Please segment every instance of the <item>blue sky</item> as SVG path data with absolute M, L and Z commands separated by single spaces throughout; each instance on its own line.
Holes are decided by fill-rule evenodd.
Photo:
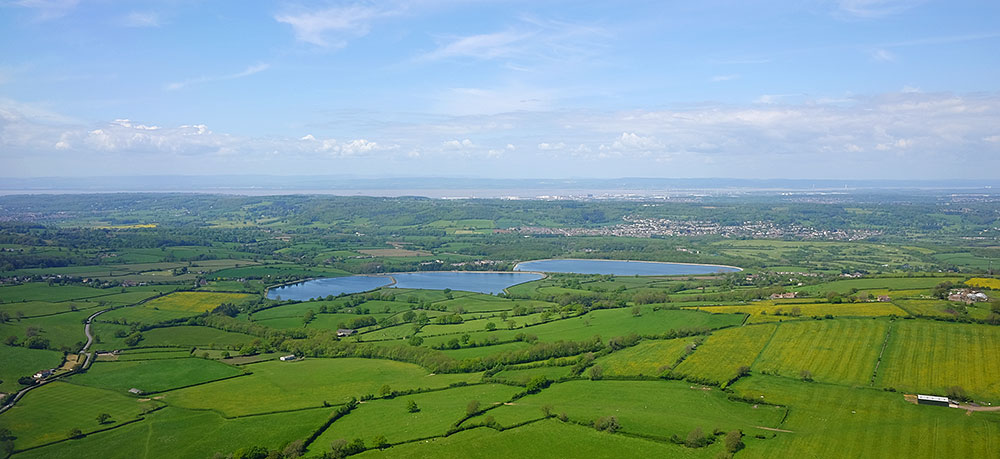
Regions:
M 820 0 L 778 1 L 460 1 L 434 0 L 349 2 L 0 0 L 0 177 L 174 174 L 230 174 L 518 177 L 994 178 L 1000 159 L 1000 6 L 996 1 Z

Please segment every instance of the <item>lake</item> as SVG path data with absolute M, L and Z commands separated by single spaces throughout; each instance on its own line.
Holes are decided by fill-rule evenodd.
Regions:
M 625 276 L 639 275 L 644 276 L 690 275 L 741 271 L 740 268 L 718 265 L 691 264 L 641 261 L 569 259 L 549 259 L 531 261 L 519 263 L 514 267 L 515 271 L 591 274 L 603 274 Z
M 317 279 L 272 289 L 268 293 L 268 299 L 296 300 L 301 301 L 313 298 L 350 293 L 364 292 L 389 285 L 395 280 L 394 288 L 468 291 L 489 294 L 501 293 L 505 288 L 522 283 L 537 280 L 545 277 L 536 273 L 492 272 L 436 272 L 425 272 L 397 273 L 366 276 L 353 276 Z

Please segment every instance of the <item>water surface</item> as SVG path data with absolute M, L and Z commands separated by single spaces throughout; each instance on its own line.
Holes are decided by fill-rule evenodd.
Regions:
M 353 276 L 316 279 L 269 290 L 267 298 L 302 301 L 332 295 L 336 296 L 345 293 L 359 293 L 390 285 L 395 281 L 394 288 L 468 291 L 489 294 L 496 294 L 513 285 L 540 279 L 545 276 L 535 273 L 493 272 L 425 272 L 397 273 L 366 276 Z
M 531 261 L 519 263 L 515 266 L 514 271 L 525 271 L 588 274 L 600 274 L 626 276 L 638 275 L 643 276 L 687 275 L 706 274 L 741 271 L 740 268 L 727 266 L 640 261 L 565 259 L 548 259 Z

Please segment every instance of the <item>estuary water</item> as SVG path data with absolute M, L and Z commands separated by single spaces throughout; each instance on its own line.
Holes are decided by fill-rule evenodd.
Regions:
M 392 287 L 396 288 L 441 290 L 446 289 L 492 294 L 501 293 L 505 288 L 522 283 L 540 279 L 545 276 L 537 273 L 493 272 L 453 272 L 435 271 L 385 274 L 366 276 L 352 276 L 316 279 L 268 290 L 268 299 L 296 300 L 302 301 L 314 298 L 340 294 L 364 292 L 395 283 Z
M 514 271 L 590 274 L 598 274 L 628 276 L 636 275 L 645 276 L 692 275 L 741 271 L 740 268 L 730 266 L 638 261 L 576 259 L 546 259 L 519 263 L 514 267 Z

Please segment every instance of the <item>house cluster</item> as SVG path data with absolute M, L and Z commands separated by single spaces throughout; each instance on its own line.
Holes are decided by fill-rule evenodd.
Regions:
M 724 237 L 776 238 L 794 237 L 808 239 L 844 240 L 849 241 L 862 240 L 882 233 L 877 230 L 822 230 L 796 225 L 779 225 L 772 222 L 760 221 L 746 221 L 739 224 L 727 225 L 710 221 L 690 220 L 683 221 L 654 218 L 642 218 L 634 216 L 625 216 L 621 224 L 599 228 L 550 228 L 525 226 L 512 229 L 523 234 L 548 234 L 570 236 L 603 236 L 607 235 L 633 237 L 718 235 Z
M 774 300 L 775 299 L 792 299 L 797 298 L 797 296 L 798 292 L 787 292 L 785 293 L 775 293 L 771 295 L 770 294 L 770 299 Z
M 950 301 L 970 303 L 979 302 L 984 302 L 989 300 L 989 297 L 985 294 L 977 290 L 967 289 L 960 289 L 958 290 L 953 290 L 949 293 L 948 300 Z

